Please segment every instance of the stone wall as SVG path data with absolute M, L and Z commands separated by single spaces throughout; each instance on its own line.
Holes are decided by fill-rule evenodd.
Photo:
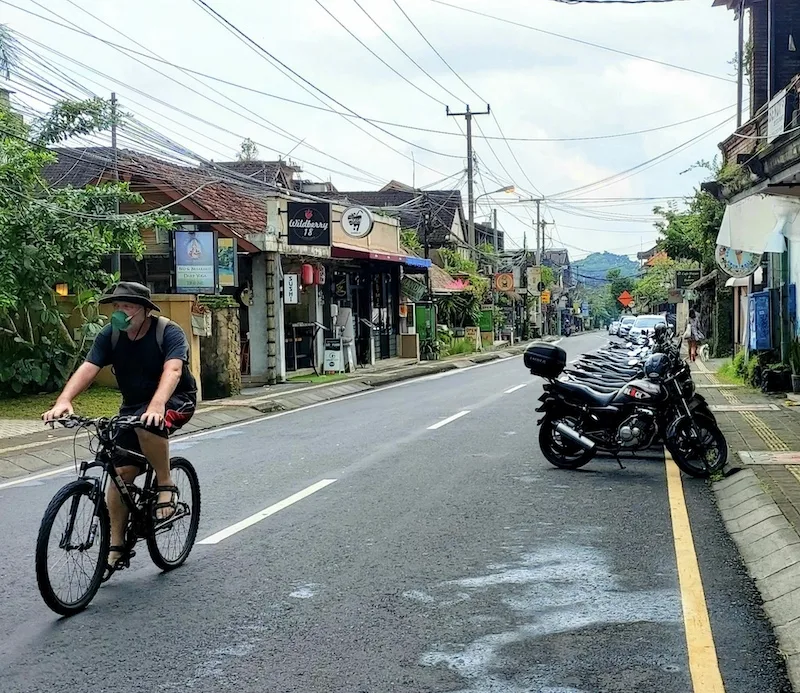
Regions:
M 204 395 L 205 399 L 216 399 L 236 395 L 241 392 L 241 367 L 240 363 L 241 353 L 240 328 L 238 308 L 234 306 L 228 307 L 213 307 L 212 312 L 212 327 L 211 336 L 200 338 L 201 376 Z

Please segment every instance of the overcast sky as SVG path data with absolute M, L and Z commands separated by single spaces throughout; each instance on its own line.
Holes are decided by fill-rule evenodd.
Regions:
M 734 107 L 684 125 L 630 137 L 563 142 L 509 142 L 517 162 L 504 141 L 480 139 L 481 134 L 517 138 L 565 138 L 601 136 L 653 128 L 690 119 L 734 105 L 735 83 L 603 50 L 423 0 L 208 0 L 208 4 L 293 70 L 341 104 L 314 93 L 335 110 L 349 109 L 362 117 L 450 133 L 442 134 L 380 125 L 406 143 L 364 122 L 209 81 L 227 99 L 173 68 L 144 60 L 173 78 L 164 77 L 106 45 L 0 3 L 0 23 L 107 75 L 100 77 L 33 44 L 25 44 L 97 93 L 114 88 L 123 107 L 198 154 L 219 160 L 232 158 L 243 136 L 255 139 L 265 160 L 290 152 L 309 178 L 331 180 L 339 190 L 376 189 L 391 178 L 422 187 L 452 175 L 441 187 L 462 183 L 467 151 L 462 120 L 446 116 L 445 103 L 454 111 L 483 110 L 488 102 L 494 115 L 475 117 L 476 194 L 514 183 L 518 193 L 481 199 L 477 215 L 485 220 L 492 198 L 498 202 L 500 224 L 520 246 L 534 206 L 509 202 L 534 195 L 553 196 L 634 167 L 719 126 L 691 146 L 637 174 L 598 188 L 545 203 L 553 246 L 568 245 L 572 258 L 603 249 L 630 255 L 653 244 L 656 234 L 648 217 L 654 202 L 620 203 L 576 202 L 574 198 L 648 198 L 689 194 L 703 173 L 682 173 L 696 161 L 715 157 L 718 143 L 734 129 Z M 551 0 L 449 0 L 451 4 L 611 48 L 732 80 L 730 61 L 737 49 L 734 15 L 703 0 L 640 4 L 564 4 Z M 140 0 L 128 3 L 92 0 L 10 0 L 18 6 L 55 19 L 48 9 L 100 37 L 134 47 L 131 42 L 78 9 L 82 7 L 171 62 L 282 97 L 320 106 L 320 102 L 220 25 L 192 0 Z M 322 6 L 412 84 L 407 83 L 373 56 L 327 14 Z M 395 47 L 357 4 L 431 76 L 426 75 Z M 398 4 L 454 70 L 455 76 L 402 14 Z M 193 89 L 229 106 L 227 110 L 189 90 Z

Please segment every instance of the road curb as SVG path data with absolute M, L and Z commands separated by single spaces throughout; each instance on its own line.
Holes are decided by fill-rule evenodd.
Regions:
M 751 469 L 745 469 L 734 477 L 712 484 L 721 517 L 764 601 L 764 610 L 771 623 L 781 651 L 786 659 L 787 670 L 794 691 L 800 692 L 800 537 Z

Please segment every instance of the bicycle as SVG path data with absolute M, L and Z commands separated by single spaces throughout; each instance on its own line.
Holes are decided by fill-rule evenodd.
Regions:
M 183 457 L 171 457 L 170 462 L 173 479 L 179 490 L 177 508 L 174 514 L 162 521 L 155 518 L 155 506 L 158 501 L 154 471 L 142 454 L 117 445 L 116 440 L 121 430 L 143 426 L 138 417 L 88 418 L 73 415 L 56 420 L 67 428 L 92 429 L 100 444 L 93 461 L 81 461 L 77 479 L 67 484 L 58 491 L 47 507 L 38 534 L 35 558 L 37 582 L 42 598 L 50 609 L 64 616 L 76 614 L 86 608 L 104 582 L 117 570 L 129 567 L 136 543 L 144 538 L 153 563 L 163 571 L 170 571 L 183 564 L 192 550 L 198 529 L 200 512 L 200 489 L 197 475 L 191 463 Z M 105 498 L 109 480 L 116 486 L 129 513 L 125 534 L 123 559 L 118 568 L 106 575 L 110 543 L 110 520 Z M 116 471 L 113 462 L 116 455 L 146 465 L 144 487 L 124 482 Z M 54 578 L 56 569 L 70 564 L 78 566 L 76 578 L 86 580 L 84 588 L 73 585 L 73 577 L 69 578 L 66 594 L 59 594 Z M 101 469 L 100 476 L 88 475 L 93 467 Z M 63 523 L 56 524 L 64 509 L 67 513 Z M 181 536 L 176 543 L 170 540 Z M 166 547 L 161 543 L 166 536 Z

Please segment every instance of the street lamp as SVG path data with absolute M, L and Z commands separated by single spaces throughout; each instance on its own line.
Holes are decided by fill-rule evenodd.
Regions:
M 476 204 L 481 197 L 488 196 L 499 193 L 515 193 L 515 185 L 510 185 L 490 192 L 486 192 L 476 197 L 475 200 Z
M 499 193 L 515 193 L 515 185 L 508 185 L 493 191 L 484 193 L 475 198 L 475 204 L 481 197 L 493 195 Z M 493 244 L 495 253 L 498 253 L 497 225 L 496 214 L 496 210 L 492 210 L 492 224 L 494 233 Z M 476 241 L 473 242 L 477 245 Z M 474 237 L 474 231 L 473 233 L 473 239 Z

